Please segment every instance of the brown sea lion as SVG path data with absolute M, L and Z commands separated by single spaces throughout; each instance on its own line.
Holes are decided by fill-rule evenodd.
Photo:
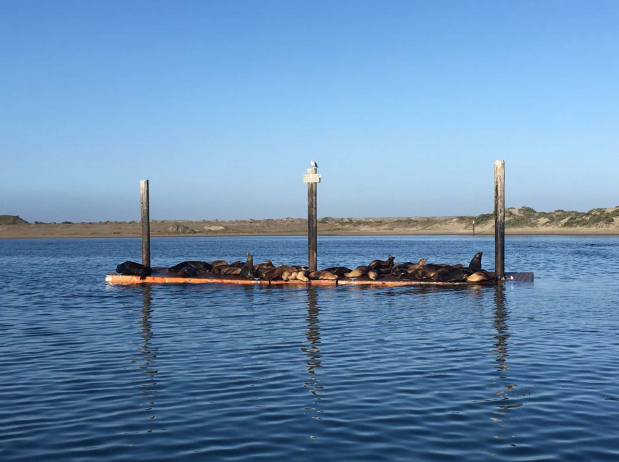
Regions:
M 371 262 L 368 266 L 372 269 L 380 269 L 381 274 L 385 274 L 390 272 L 393 266 L 394 262 L 394 257 L 390 254 L 389 253 L 387 261 L 375 260 Z
M 356 269 L 350 272 L 345 274 L 344 276 L 348 278 L 356 278 L 366 276 L 369 270 L 369 266 L 358 266 Z
M 249 252 L 247 252 L 247 259 L 241 270 L 239 274 L 240 277 L 246 279 L 254 279 L 256 278 L 256 274 L 254 271 L 253 259 L 253 255 Z
M 327 271 L 323 270 L 319 271 L 317 271 L 309 273 L 309 279 L 312 280 L 337 280 L 338 276 Z
M 439 270 L 443 268 L 454 267 L 454 266 L 461 267 L 462 267 L 462 265 L 458 265 L 440 264 L 431 263 L 427 264 L 427 263 L 419 267 L 423 266 L 424 269 L 433 270 Z
M 413 273 L 422 266 L 428 260 L 425 258 L 421 258 L 417 263 L 407 262 L 402 263 L 394 265 L 391 271 L 391 275 L 400 279 L 415 279 Z
M 300 281 L 308 282 L 309 280 L 309 271 L 305 270 L 297 272 L 296 279 Z
M 483 252 L 479 252 L 474 255 L 474 256 L 470 262 L 468 268 L 474 273 L 478 271 L 482 270 L 482 258 Z
M 474 282 L 492 281 L 496 280 L 496 273 L 482 270 L 474 273 L 469 276 L 468 275 L 467 282 L 475 283 Z
M 211 270 L 212 266 L 210 263 L 201 261 L 184 261 L 172 267 L 165 269 L 169 273 L 177 273 L 187 266 L 191 267 L 197 271 L 202 271 L 207 272 Z
M 272 262 L 272 261 L 267 259 L 264 263 L 256 264 L 254 266 L 254 270 L 256 271 L 260 268 L 265 267 L 269 267 L 273 268 L 274 266 Z
M 394 265 L 391 271 L 391 275 L 398 278 L 402 278 L 408 276 L 408 272 L 407 265 L 405 264 L 401 264 L 397 265 Z
M 178 275 L 179 277 L 184 278 L 195 277 L 197 274 L 196 269 L 191 266 L 184 266 L 178 271 Z
M 223 267 L 218 267 L 219 273 L 217 274 L 224 275 L 231 275 L 236 276 L 240 275 L 242 268 L 235 267 L 231 266 L 227 266 Z
M 287 271 L 290 275 L 297 270 L 293 268 L 289 267 L 282 264 L 278 267 L 274 268 L 263 273 L 262 277 L 260 279 L 272 281 L 270 280 L 277 280 L 282 279 L 283 273 Z
M 377 280 L 381 274 L 379 268 L 372 268 L 374 269 L 370 269 L 367 273 L 368 278 L 373 281 Z
M 427 258 L 422 258 L 416 263 L 408 263 L 406 264 L 408 273 L 411 273 L 415 271 L 420 267 L 424 265 L 427 261 Z
M 126 261 L 116 267 L 116 272 L 125 275 L 131 275 L 140 276 L 140 279 L 143 280 L 148 276 L 152 274 L 153 270 L 149 267 L 135 262 L 130 261 Z
M 296 271 L 286 270 L 284 271 L 283 271 L 281 275 L 281 279 L 284 281 L 288 281 L 291 280 L 293 274 L 294 274 L 296 279 Z
M 324 269 L 324 270 L 336 275 L 339 277 L 344 277 L 345 275 L 346 274 L 351 272 L 352 271 L 350 268 L 342 267 L 331 267 Z
M 220 272 L 221 268 L 231 266 L 229 265 L 228 265 L 226 261 L 220 260 L 212 262 L 211 263 L 211 272 L 214 274 L 221 274 Z
M 470 270 L 468 268 L 454 267 L 445 267 L 437 271 L 438 277 L 438 282 L 465 282 L 471 274 Z
M 254 271 L 258 278 L 263 279 L 264 274 L 269 271 L 275 268 L 274 264 L 269 260 L 264 261 L 266 262 L 256 265 L 254 265 Z
M 411 275 L 412 278 L 419 281 L 438 281 L 438 273 L 436 269 L 430 268 L 424 265 L 420 267 L 415 271 Z

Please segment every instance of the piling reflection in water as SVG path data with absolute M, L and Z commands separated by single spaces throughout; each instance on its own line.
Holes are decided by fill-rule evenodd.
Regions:
M 300 349 L 307 355 L 306 363 L 310 379 L 303 384 L 305 388 L 309 388 L 313 398 L 311 406 L 305 408 L 306 411 L 313 411 L 317 413 L 321 412 L 317 407 L 323 387 L 320 380 L 317 375 L 317 371 L 322 365 L 321 361 L 322 355 L 320 351 L 320 344 L 321 342 L 319 321 L 318 317 L 320 309 L 317 302 L 318 295 L 316 289 L 309 288 L 307 291 L 308 303 L 307 314 L 306 318 L 307 324 L 307 328 L 305 335 L 307 340 L 308 346 Z M 320 416 L 313 416 L 313 418 L 320 420 Z
M 494 393 L 490 400 L 497 409 L 493 409 L 493 417 L 491 417 L 492 422 L 499 424 L 502 430 L 495 438 L 507 440 L 508 438 L 510 446 L 516 446 L 513 433 L 508 422 L 514 418 L 509 416 L 509 410 L 516 408 L 521 407 L 523 403 L 518 403 L 511 400 L 509 395 L 517 385 L 510 382 L 508 374 L 509 365 L 507 360 L 508 356 L 508 340 L 510 336 L 507 320 L 509 316 L 509 311 L 507 307 L 505 295 L 505 288 L 502 284 L 495 287 L 494 296 L 494 307 L 493 326 L 496 332 L 493 336 L 493 348 L 491 352 L 495 357 L 496 363 L 494 367 L 498 373 L 498 377 L 492 384 L 490 388 Z
M 139 366 L 148 377 L 147 382 L 141 386 L 140 398 L 146 401 L 146 410 L 150 415 L 150 420 L 155 419 L 154 409 L 155 401 L 157 395 L 156 385 L 157 387 L 156 377 L 157 371 L 155 362 L 156 358 L 156 351 L 151 343 L 153 337 L 152 326 L 152 288 L 148 283 L 141 286 L 142 291 L 141 334 L 141 346 L 142 364 Z M 147 432 L 151 433 L 153 429 L 148 429 Z

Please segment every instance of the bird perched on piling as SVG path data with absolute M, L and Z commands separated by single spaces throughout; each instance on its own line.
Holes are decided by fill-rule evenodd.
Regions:
M 311 166 L 317 168 L 318 168 L 318 166 L 316 162 L 312 159 L 311 162 Z

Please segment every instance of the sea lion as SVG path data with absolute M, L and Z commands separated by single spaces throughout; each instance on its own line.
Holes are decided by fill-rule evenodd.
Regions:
M 474 273 L 478 271 L 482 270 L 482 259 L 483 251 L 475 254 L 469 264 L 469 269 Z
M 377 268 L 372 268 L 374 269 L 370 269 L 367 273 L 368 278 L 373 281 L 374 281 L 378 279 L 380 275 L 380 270 Z
M 267 266 L 270 267 L 274 267 L 274 266 L 271 260 L 267 259 L 266 259 L 264 263 L 256 264 L 254 266 L 254 270 L 256 271 L 260 268 Z
M 232 266 L 223 266 L 225 267 L 220 267 L 218 268 L 219 272 L 218 274 L 223 275 L 230 275 L 237 276 L 241 274 L 242 268 L 240 268 Z
M 471 274 L 470 270 L 467 268 L 446 267 L 437 271 L 438 277 L 438 282 L 465 282 Z
M 193 277 L 197 275 L 196 269 L 191 266 L 184 266 L 178 271 L 178 275 L 179 277 L 184 278 Z
M 282 275 L 287 271 L 290 275 L 297 270 L 289 266 L 285 266 L 283 264 L 278 267 L 272 269 L 263 273 L 260 279 L 264 280 L 268 280 L 270 281 L 275 280 L 282 279 Z
M 436 269 L 430 268 L 424 265 L 420 267 L 409 275 L 414 279 L 420 281 L 438 281 L 438 273 Z
M 402 278 L 409 275 L 408 270 L 408 269 L 406 264 L 401 264 L 397 265 L 394 265 L 391 271 L 391 275 L 398 278 Z
M 424 264 L 419 267 L 423 266 L 425 269 L 432 270 L 439 270 L 443 268 L 461 268 L 464 266 L 461 264 L 452 265 L 446 264 L 437 264 L 432 263 L 428 264 Z
M 254 271 L 258 278 L 262 279 L 265 277 L 263 277 L 266 272 L 271 270 L 275 268 L 275 267 L 271 261 L 267 259 L 265 262 L 257 265 L 254 265 Z
M 293 274 L 295 274 L 295 279 L 296 277 L 296 271 L 284 270 L 281 275 L 281 279 L 284 281 L 288 281 L 291 280 Z
M 415 271 L 425 264 L 427 260 L 426 258 L 421 258 L 417 263 L 407 262 L 402 263 L 394 265 L 391 271 L 391 275 L 400 279 L 406 278 L 407 279 L 415 279 L 413 275 Z
M 482 270 L 474 273 L 469 276 L 468 275 L 467 282 L 473 283 L 476 282 L 491 281 L 496 280 L 496 273 Z
M 406 263 L 407 271 L 410 273 L 412 273 L 422 266 L 427 262 L 427 258 L 422 258 L 416 263 L 408 262 Z
M 211 272 L 214 274 L 221 274 L 220 272 L 221 268 L 231 266 L 229 265 L 228 265 L 226 261 L 220 260 L 216 260 L 218 261 L 211 262 Z
M 241 269 L 239 276 L 242 278 L 249 279 L 254 279 L 256 278 L 256 274 L 254 271 L 253 259 L 253 255 L 249 252 L 247 252 L 247 259 L 245 263 Z
M 268 268 L 263 268 L 259 271 L 258 275 L 261 280 L 270 280 L 268 281 L 280 279 L 283 271 L 281 265 L 280 267 Z
M 300 281 L 308 282 L 309 280 L 309 271 L 305 270 L 297 272 L 296 279 Z
M 337 280 L 338 276 L 325 270 L 320 270 L 322 271 L 317 271 L 309 273 L 309 279 L 312 280 Z
M 202 271 L 206 272 L 210 271 L 212 267 L 210 263 L 201 261 L 184 261 L 172 267 L 165 269 L 169 273 L 177 273 L 187 266 L 191 267 L 197 271 Z
M 367 266 L 358 266 L 356 269 L 350 272 L 345 274 L 344 276 L 348 278 L 356 278 L 366 276 L 370 268 Z
M 393 268 L 394 262 L 394 257 L 389 253 L 387 261 L 375 260 L 371 262 L 368 266 L 372 269 L 378 269 L 381 274 L 386 274 L 390 273 L 391 269 Z
M 134 262 L 130 261 L 126 261 L 116 267 L 116 272 L 125 275 L 131 275 L 140 276 L 140 280 L 144 280 L 146 277 L 151 275 L 153 271 L 150 267 Z
M 324 270 L 336 275 L 336 276 L 340 277 L 344 277 L 345 275 L 346 274 L 351 272 L 352 270 L 348 268 L 344 267 L 332 267 L 324 269 Z

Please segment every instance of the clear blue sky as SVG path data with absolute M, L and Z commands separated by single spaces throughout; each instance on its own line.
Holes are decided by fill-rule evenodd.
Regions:
M 320 164 L 319 216 L 393 216 L 477 214 L 491 211 L 493 204 L 493 161 L 506 160 L 506 206 L 530 206 L 541 211 L 619 206 L 619 1 L 527 1 L 483 0 L 217 1 L 55 1 L 0 0 L 0 214 L 18 214 L 30 221 L 139 220 L 139 179 L 151 181 L 151 217 L 155 219 L 209 219 L 306 217 L 306 188 L 301 179 L 312 158 Z

